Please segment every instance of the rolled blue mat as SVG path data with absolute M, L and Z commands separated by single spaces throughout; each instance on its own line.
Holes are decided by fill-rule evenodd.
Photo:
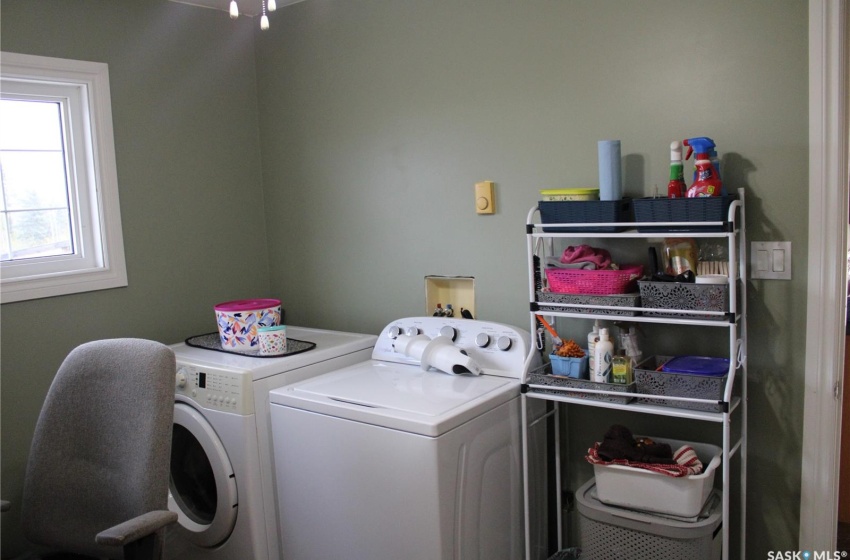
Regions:
M 621 155 L 620 140 L 600 140 L 598 143 L 598 153 L 600 200 L 618 200 L 622 198 Z

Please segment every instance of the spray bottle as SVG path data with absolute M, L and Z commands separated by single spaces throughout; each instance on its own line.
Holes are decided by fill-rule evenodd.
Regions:
M 707 137 L 694 137 L 683 141 L 684 146 L 690 147 L 684 159 L 689 159 L 694 151 L 698 154 L 703 153 L 707 154 L 709 159 L 714 165 L 717 172 L 717 176 L 720 177 L 720 163 L 716 149 L 716 145 L 712 139 Z M 693 181 L 697 180 L 697 169 L 694 170 Z
M 588 342 L 589 370 L 592 374 L 595 370 L 595 347 L 599 337 L 599 321 L 596 319 L 592 329 L 588 334 L 587 338 Z
M 695 160 L 696 164 L 694 184 L 687 190 L 686 196 L 690 198 L 701 197 L 718 196 L 722 195 L 722 185 L 718 171 L 710 159 L 715 147 L 714 141 L 706 137 L 697 137 L 684 140 L 683 144 L 689 147 L 686 158 L 690 158 L 691 154 L 696 152 Z
M 680 141 L 675 141 L 670 144 L 670 179 L 668 185 L 668 198 L 680 198 L 685 197 L 686 189 L 686 185 L 684 181 L 682 154 L 682 147 Z

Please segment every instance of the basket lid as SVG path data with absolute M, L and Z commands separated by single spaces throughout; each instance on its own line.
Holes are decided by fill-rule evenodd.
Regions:
M 215 305 L 214 308 L 216 311 L 227 312 L 239 312 L 259 310 L 280 306 L 281 302 L 277 299 L 245 299 L 220 303 Z
M 726 358 L 707 357 L 699 356 L 679 356 L 671 359 L 662 365 L 661 371 L 671 373 L 679 373 L 719 377 L 727 374 L 729 369 L 730 360 Z

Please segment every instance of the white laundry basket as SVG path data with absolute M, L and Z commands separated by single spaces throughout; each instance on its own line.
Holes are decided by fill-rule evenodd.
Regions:
M 687 518 L 692 518 L 698 515 L 702 509 L 712 490 L 716 471 L 721 462 L 721 449 L 714 445 L 651 437 L 654 442 L 669 444 L 674 452 L 685 444 L 691 446 L 704 466 L 701 474 L 682 477 L 674 477 L 644 469 L 618 465 L 594 465 L 598 498 L 602 503 L 632 509 Z

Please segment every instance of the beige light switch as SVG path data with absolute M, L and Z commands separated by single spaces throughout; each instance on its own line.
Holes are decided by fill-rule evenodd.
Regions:
M 494 182 L 492 181 L 484 181 L 475 184 L 475 198 L 476 212 L 479 214 L 491 214 L 495 213 Z

